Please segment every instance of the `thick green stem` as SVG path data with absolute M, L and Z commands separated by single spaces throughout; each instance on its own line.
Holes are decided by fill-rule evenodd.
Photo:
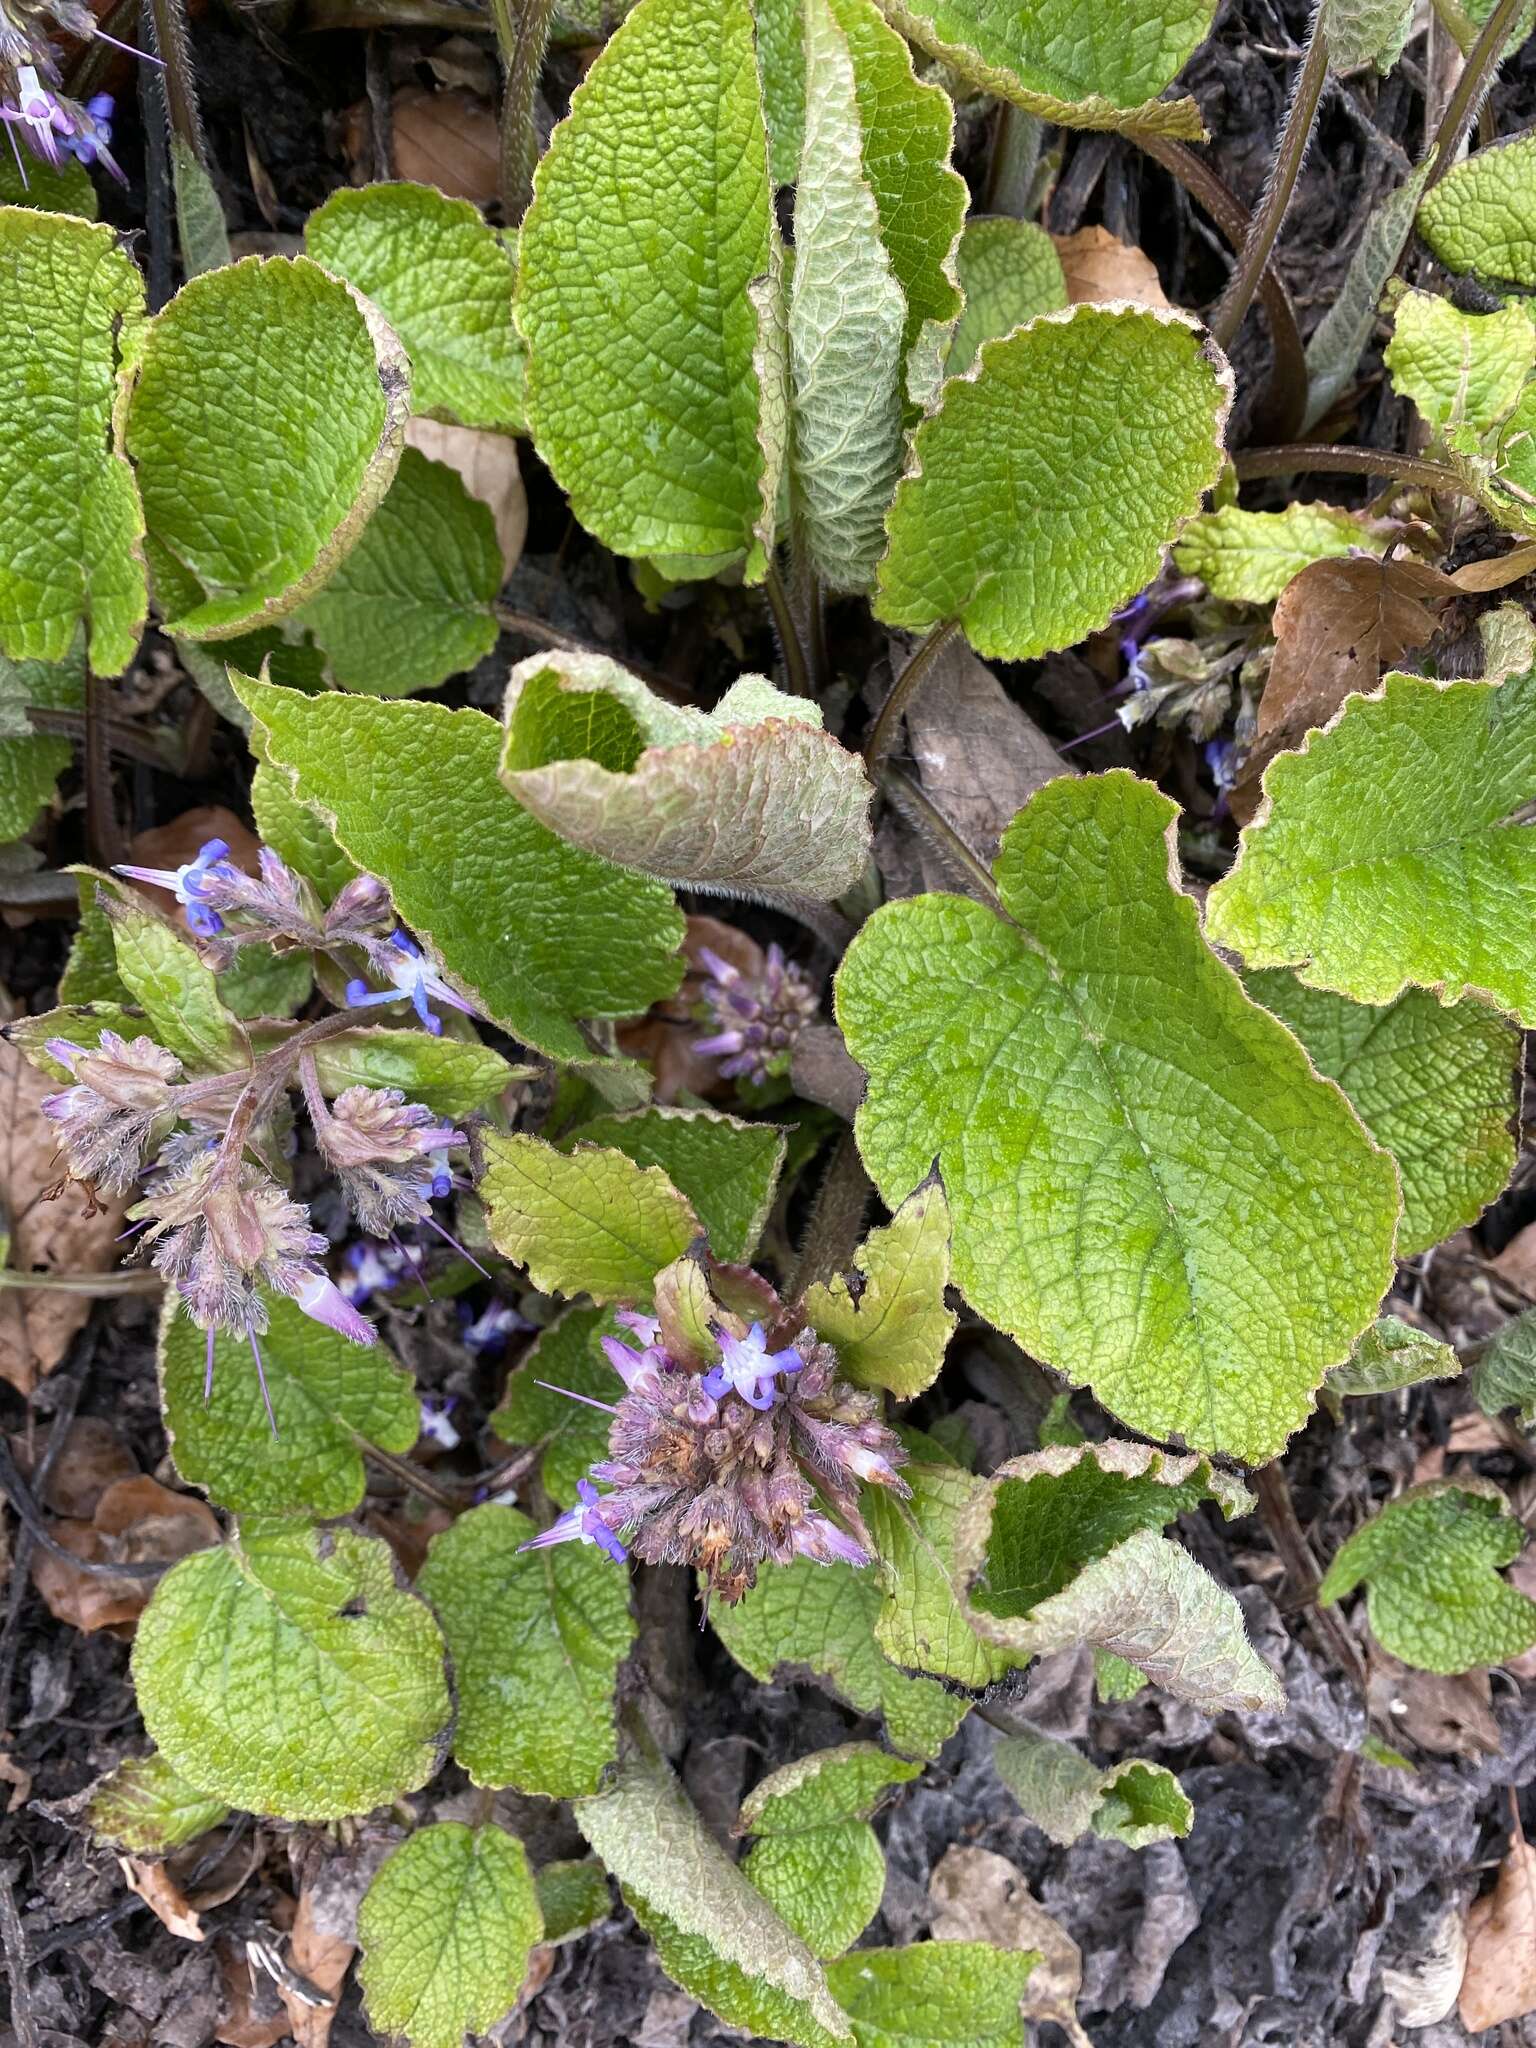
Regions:
M 506 73 L 502 104 L 500 185 L 504 217 L 509 227 L 519 227 L 531 201 L 538 150 L 535 99 L 547 48 L 554 0 L 492 0 L 492 15 Z
M 1310 39 L 1265 190 L 1229 283 L 1209 323 L 1213 338 L 1224 351 L 1229 351 L 1263 275 L 1289 205 L 1304 160 L 1327 72 L 1328 52 L 1320 5 L 1313 21 Z
M 864 751 L 865 768 L 872 781 L 877 780 L 882 766 L 894 743 L 897 725 L 935 659 L 958 628 L 958 619 L 948 619 L 936 624 L 912 654 L 881 707 L 870 733 Z
M 1492 80 L 1523 0 L 1498 0 L 1468 54 L 1459 80 L 1446 107 L 1431 146 L 1436 155 L 1425 189 L 1432 188 L 1453 164 L 1462 141 Z

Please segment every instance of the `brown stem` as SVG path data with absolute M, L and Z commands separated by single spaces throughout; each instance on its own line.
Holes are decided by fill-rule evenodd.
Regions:
M 1255 429 L 1265 440 L 1284 441 L 1299 431 L 1305 414 L 1308 385 L 1305 350 L 1290 294 L 1271 261 L 1267 262 L 1258 285 L 1258 296 L 1269 325 L 1271 341 L 1270 383 L 1255 417 Z M 1252 228 L 1247 209 L 1218 175 L 1185 145 L 1171 138 L 1141 133 L 1133 138 L 1141 149 L 1175 179 L 1211 218 L 1236 253 L 1242 249 Z
M 362 1021 L 366 1013 L 352 1008 L 321 1018 L 257 1059 L 236 1102 L 212 1177 L 212 1182 L 235 1174 L 250 1132 L 272 1101 L 286 1088 L 294 1068 L 311 1046 L 338 1035 Z M 175 1099 L 185 1102 L 186 1090 L 177 1090 Z
M 789 1301 L 799 1302 L 810 1287 L 847 1268 L 858 1245 L 873 1186 L 864 1167 L 852 1131 L 844 1131 L 833 1152 L 814 1199 L 788 1294 Z
M 171 130 L 206 170 L 207 164 L 206 146 L 196 98 L 195 73 L 184 8 L 180 0 L 149 0 L 156 47 L 165 67 L 161 75 Z
M 957 829 L 912 778 L 893 767 L 887 767 L 881 775 L 881 787 L 907 822 L 933 841 L 941 856 L 949 860 L 974 886 L 981 898 L 1001 914 L 1006 915 L 994 877 Z
M 1359 1646 L 1335 1609 L 1316 1605 L 1316 1594 L 1322 1577 L 1317 1561 L 1297 1516 L 1282 1464 L 1278 1460 L 1257 1470 L 1253 1476 L 1264 1525 L 1284 1565 L 1292 1598 L 1309 1608 L 1320 1634 L 1325 1638 L 1338 1664 L 1363 1699 L 1367 1690 L 1367 1674 Z
M 1243 449 L 1232 458 L 1239 481 L 1306 473 L 1377 475 L 1435 490 L 1466 492 L 1467 486 L 1459 474 L 1447 464 L 1385 450 L 1317 444 L 1295 443 L 1286 446 Z
M 1522 0 L 1498 0 L 1467 56 L 1464 67 L 1439 124 L 1430 148 L 1436 153 L 1425 189 L 1432 189 L 1451 166 L 1485 92 L 1491 83 Z
M 1284 219 L 1306 152 L 1327 72 L 1328 52 L 1320 4 L 1314 16 L 1310 38 L 1266 186 L 1228 285 L 1209 323 L 1212 337 L 1223 351 L 1229 351 L 1266 267 Z
M 461 1503 L 455 1496 L 441 1487 L 411 1461 L 384 1450 L 359 1434 L 354 1433 L 354 1440 L 359 1450 L 368 1458 L 395 1477 L 405 1487 L 431 1503 L 455 1514 L 460 1511 Z
M 95 863 L 105 868 L 114 865 L 121 855 L 121 836 L 113 803 L 108 736 L 110 720 L 107 708 L 107 684 L 88 667 L 86 677 L 84 728 L 84 772 L 87 814 L 87 836 Z
M 503 604 L 493 606 L 493 613 L 499 627 L 559 651 L 581 654 L 605 656 L 605 650 L 568 633 L 533 615 Z M 626 658 L 622 665 L 632 674 L 638 676 L 670 701 L 680 703 L 692 701 L 674 680 L 655 670 L 643 666 Z
M 897 725 L 932 663 L 958 628 L 959 620 L 951 618 L 937 623 L 913 652 L 882 705 L 868 737 L 864 751 L 864 764 L 871 781 L 875 781 L 894 743 Z

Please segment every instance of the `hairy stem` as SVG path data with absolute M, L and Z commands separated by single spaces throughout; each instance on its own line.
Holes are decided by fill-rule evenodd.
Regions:
M 121 837 L 113 801 L 108 734 L 107 684 L 88 667 L 86 678 L 84 721 L 84 772 L 87 818 L 87 836 L 95 862 L 102 867 L 112 867 L 121 856 Z
M 1001 914 L 1005 914 L 996 883 L 990 871 L 949 819 L 938 809 L 916 781 L 895 767 L 886 767 L 881 776 L 881 788 L 909 825 L 932 841 L 937 851 L 972 885 L 980 897 Z
M 1435 490 L 1468 491 L 1464 481 L 1455 469 L 1434 460 L 1370 448 L 1298 443 L 1282 447 L 1251 448 L 1239 451 L 1232 458 L 1239 481 L 1306 473 L 1330 473 L 1381 476 Z
M 789 1301 L 798 1303 L 813 1284 L 823 1282 L 849 1265 L 863 1233 L 863 1224 L 873 1190 L 851 1130 L 841 1135 L 816 1193 L 788 1294 Z
M 1272 351 L 1270 384 L 1255 418 L 1255 429 L 1267 440 L 1286 441 L 1299 431 L 1304 417 L 1308 387 L 1305 350 L 1290 294 L 1270 260 L 1260 276 L 1257 293 L 1269 325 Z M 1242 250 L 1251 231 L 1251 219 L 1244 205 L 1216 173 L 1186 146 L 1171 138 L 1143 133 L 1133 138 L 1142 151 L 1173 177 L 1206 212 L 1236 253 Z
M 1285 1568 L 1292 1597 L 1311 1609 L 1316 1625 L 1347 1678 L 1364 1699 L 1367 1688 L 1367 1675 L 1359 1646 L 1335 1609 L 1316 1606 L 1316 1593 L 1322 1577 L 1309 1542 L 1297 1516 L 1282 1464 L 1277 1460 L 1257 1470 L 1253 1476 L 1264 1525 Z
M 206 169 L 206 147 L 196 96 L 194 64 L 182 0 L 149 0 L 155 45 L 165 67 L 161 75 L 171 131 Z
M 500 181 L 503 210 L 508 227 L 519 227 L 532 199 L 533 176 L 538 154 L 535 99 L 546 53 L 554 0 L 521 0 L 514 10 L 514 0 L 492 0 L 492 15 L 506 73 L 502 104 Z
M 775 563 L 769 562 L 763 586 L 780 642 L 788 680 L 793 693 L 809 698 L 813 695 L 807 657 L 786 588 Z
M 871 780 L 875 781 L 894 743 L 897 726 L 934 660 L 958 628 L 958 619 L 947 619 L 935 625 L 915 650 L 894 683 L 875 720 L 864 749 L 864 763 Z
M 1264 192 L 1230 280 L 1209 324 L 1214 341 L 1225 351 L 1229 351 L 1267 265 L 1290 202 L 1305 157 L 1327 72 L 1328 52 L 1320 5 L 1314 16 L 1309 42 Z
M 1498 0 L 1467 55 L 1461 76 L 1443 114 L 1430 148 L 1436 153 L 1425 190 L 1432 188 L 1453 164 L 1462 141 L 1493 78 L 1522 0 Z

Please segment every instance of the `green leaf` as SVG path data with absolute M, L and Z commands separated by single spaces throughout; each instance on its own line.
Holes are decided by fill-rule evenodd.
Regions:
M 496 1826 L 441 1822 L 418 1829 L 381 1864 L 358 1911 L 358 1938 L 364 1952 L 359 1971 L 369 2023 L 381 2036 L 403 2037 L 414 2048 L 462 2048 L 466 2033 L 484 2034 L 515 2006 L 532 1950 L 545 1931 L 538 1897 L 522 1843 Z
M 924 331 L 947 326 L 962 308 L 956 273 L 956 251 L 968 202 L 966 183 L 951 165 L 955 106 L 941 85 L 916 78 L 912 51 L 871 0 L 830 0 L 830 7 L 851 56 L 861 142 L 862 170 L 876 203 L 881 241 L 888 253 L 907 306 L 902 345 L 905 357 Z
M 950 1222 L 942 1187 L 934 1183 L 921 1187 L 899 1207 L 890 1225 L 872 1231 L 853 1257 L 859 1278 L 857 1293 L 844 1275 L 809 1289 L 803 1307 L 813 1331 L 837 1350 L 843 1377 L 857 1385 L 884 1388 L 900 1399 L 913 1398 L 936 1380 L 957 1318 L 945 1307 L 944 1290 L 948 1283 Z
M 778 1915 L 716 1843 L 664 1763 L 630 1757 L 620 1767 L 607 1791 L 576 1803 L 576 1823 L 621 1886 L 627 1901 L 643 1921 L 659 1915 L 683 1942 L 700 1944 L 703 1962 L 724 1965 L 737 1981 L 726 1989 L 764 1991 L 795 2029 L 775 2036 L 821 2048 L 825 2041 L 849 2039 L 847 2022 L 829 1992 L 823 1970 L 802 1940 Z M 660 1959 L 669 1972 L 689 1951 L 670 1959 L 665 1940 L 657 1942 Z
M 146 1728 L 173 1768 L 240 1809 L 319 1822 L 362 1813 L 424 1785 L 445 1754 L 451 1706 L 444 1670 L 442 1637 L 428 1608 L 396 1584 L 392 1553 L 383 1541 L 348 1530 L 255 1519 L 236 1531 L 226 1546 L 197 1553 L 172 1567 L 158 1586 L 134 1637 L 133 1678 Z
M 793 186 L 799 165 L 804 126 L 804 0 L 757 0 L 755 15 L 758 60 L 764 110 L 769 137 L 771 174 L 774 185 Z
M 24 173 L 19 159 L 8 150 L 0 154 L 0 205 L 30 208 L 37 211 L 74 216 L 92 222 L 98 218 L 97 196 L 91 176 L 84 166 L 72 157 L 66 157 L 57 168 L 28 157 Z
M 315 812 L 296 798 L 288 778 L 259 756 L 249 795 L 260 838 L 312 884 L 323 901 L 328 903 L 361 870 L 337 845 L 332 833 Z M 254 745 L 260 747 L 259 735 L 253 734 Z M 245 709 L 235 697 L 237 708 Z
M 215 976 L 219 999 L 232 1016 L 240 1020 L 292 1018 L 308 1000 L 314 985 L 313 956 L 303 951 L 278 952 L 262 943 L 241 947 L 230 966 Z
M 170 157 L 176 219 L 184 271 L 188 277 L 225 266 L 231 261 L 229 236 L 222 205 L 210 175 L 195 150 L 178 132 L 170 135 Z
M 313 1051 L 322 1090 L 330 1098 L 353 1086 L 401 1089 L 410 1099 L 425 1104 L 437 1116 L 458 1119 L 485 1108 L 512 1081 L 529 1077 L 530 1070 L 513 1066 L 491 1048 L 475 1041 L 434 1037 L 422 1030 L 362 1025 L 316 1044 Z
M 861 1949 L 828 1966 L 828 1978 L 834 1993 L 853 2022 L 857 2048 L 1017 2048 L 1022 2032 L 1020 2005 L 1040 1952 L 996 1948 L 984 1942 L 928 1941 L 905 1949 Z
M 1536 1012 L 1536 836 L 1508 825 L 1536 793 L 1536 674 L 1493 685 L 1393 674 L 1370 696 L 1350 696 L 1329 726 L 1310 735 L 1302 751 L 1278 755 L 1264 774 L 1265 803 L 1241 837 L 1237 864 L 1207 898 L 1207 928 L 1214 942 L 1233 948 L 1253 966 L 1295 965 L 1302 981 L 1382 1006 L 1413 985 L 1430 988 L 1447 1005 L 1475 993 L 1533 1026 Z
M 493 611 L 505 574 L 490 508 L 470 495 L 456 471 L 407 447 L 388 492 L 357 543 L 320 592 L 301 608 L 298 616 L 324 650 L 333 676 L 342 687 L 386 697 L 437 687 L 451 676 L 471 668 L 495 647 L 499 629 Z
M 1301 570 L 1316 560 L 1346 556 L 1354 550 L 1380 554 L 1385 543 L 1346 511 L 1321 503 L 1295 501 L 1274 513 L 1252 512 L 1232 504 L 1198 516 L 1185 529 L 1173 552 L 1180 572 L 1203 579 L 1213 597 L 1228 601 L 1261 604 L 1272 602 Z
M 360 1505 L 366 1480 L 360 1439 L 397 1454 L 412 1449 L 420 1430 L 420 1415 L 413 1377 L 381 1346 L 361 1347 L 305 1316 L 293 1302 L 278 1296 L 265 1297 L 271 1326 L 260 1339 L 261 1357 L 277 1433 L 268 1418 L 250 1346 L 224 1332 L 214 1339 L 212 1393 L 205 1399 L 206 1339 L 170 1293 L 162 1311 L 159 1346 L 162 1403 L 170 1446 L 179 1473 L 218 1504 L 239 1514 L 342 1516 Z
M 143 281 L 112 230 L 64 215 L 0 206 L 0 651 L 15 661 L 62 662 L 84 621 L 92 667 L 101 675 L 117 674 L 133 659 L 145 618 L 144 519 L 132 471 L 113 442 L 113 409 L 123 357 L 136 341 L 144 316 Z
M 373 307 L 306 259 L 251 258 L 192 279 L 151 323 L 140 348 L 124 436 L 144 502 L 150 560 L 169 633 L 198 640 L 227 638 L 291 612 L 327 580 L 358 540 L 396 473 L 409 406 L 410 367 L 397 339 Z
M 1322 418 L 1353 379 L 1376 321 L 1381 293 L 1397 267 L 1412 230 L 1415 210 L 1434 165 L 1432 155 L 1368 215 L 1343 282 L 1307 344 L 1308 400 L 1303 425 L 1304 432 Z
M 611 1402 L 617 1386 L 615 1374 L 597 1345 L 602 1334 L 623 1335 L 605 1310 L 579 1307 L 569 1309 L 541 1333 L 508 1380 L 502 1401 L 489 1420 L 498 1439 L 513 1446 L 545 1442 L 540 1471 L 542 1484 L 552 1500 L 564 1508 L 576 1504 L 578 1480 L 608 1452 L 609 1420 L 604 1414 L 556 1389 Z
M 589 70 L 536 173 L 534 202 L 522 227 L 517 320 L 528 345 L 527 410 L 537 445 L 585 526 L 617 553 L 748 559 L 748 576 L 761 577 L 774 514 L 775 481 L 758 440 L 766 401 L 757 370 L 758 316 L 747 287 L 770 272 L 772 228 L 766 142 L 749 0 L 641 0 Z
M 1479 151 L 1451 167 L 1421 202 L 1415 225 L 1434 255 L 1452 271 L 1468 272 L 1528 289 L 1536 288 L 1536 241 L 1528 229 L 1536 199 L 1536 133 L 1528 130 L 1500 145 Z
M 987 1484 L 953 1463 L 925 1462 L 905 1465 L 902 1476 L 911 1487 L 911 1498 L 898 1507 L 885 1491 L 870 1489 L 862 1504 L 874 1542 L 885 1600 L 874 1630 L 881 1648 L 897 1665 L 948 1679 L 975 1692 L 981 1690 L 1029 1658 L 1018 1658 L 980 1636 L 962 1611 L 954 1582 L 957 1534 L 966 1508 Z
M 615 863 L 682 885 L 747 893 L 773 890 L 829 900 L 856 884 L 868 859 L 870 786 L 859 759 L 822 727 L 819 707 L 777 691 L 761 677 L 741 677 L 708 715 L 666 704 L 616 664 L 602 657 L 555 654 L 531 657 L 514 668 L 505 703 L 506 737 L 501 779 L 520 804 L 562 839 Z
M 1501 1491 L 1489 1481 L 1435 1481 L 1412 1487 L 1385 1505 L 1342 1546 L 1318 1589 L 1322 1604 L 1336 1603 L 1364 1583 L 1370 1629 L 1385 1650 L 1415 1668 L 1448 1675 L 1507 1661 L 1536 1646 L 1536 1603 L 1499 1576 L 1499 1568 L 1513 1562 L 1523 1547 L 1524 1533 Z
M 838 1956 L 855 1941 L 879 1909 L 885 1881 L 885 1858 L 868 1820 L 890 1786 L 916 1778 L 922 1767 L 893 1757 L 874 1744 L 854 1742 L 797 1759 L 761 1781 L 743 1803 L 735 1832 L 761 1837 L 742 1863 L 745 1874 L 819 1957 Z
M 574 1542 L 531 1552 L 519 1547 L 536 1534 L 535 1523 L 511 1507 L 489 1504 L 472 1509 L 433 1540 L 417 1586 L 436 1611 L 453 1658 L 458 1706 L 453 1753 L 475 1783 L 562 1798 L 594 1792 L 617 1750 L 613 1699 L 617 1672 L 637 1632 L 629 1610 L 629 1575 L 592 1546 Z
M 1384 75 L 1397 63 L 1412 27 L 1415 11 L 1414 0 L 1325 0 L 1322 18 L 1327 37 L 1329 67 L 1338 74 L 1371 66 Z
M 68 738 L 34 734 L 27 708 L 83 710 L 85 689 L 83 649 L 78 640 L 63 662 L 23 661 L 13 663 L 0 653 L 0 703 L 6 722 L 0 737 L 0 842 L 19 838 L 30 830 L 42 808 L 52 799 L 59 775 L 68 767 L 74 751 Z
M 568 1156 L 529 1134 L 489 1132 L 485 1139 L 487 1167 L 478 1189 L 493 1243 L 506 1257 L 527 1268 L 533 1284 L 545 1293 L 587 1294 L 600 1303 L 649 1302 L 656 1274 L 684 1252 L 702 1228 L 691 1206 L 659 1167 L 643 1167 L 616 1149 L 583 1145 Z
M 587 1122 L 561 1140 L 561 1150 L 583 1143 L 618 1150 L 641 1166 L 659 1167 L 691 1205 L 717 1259 L 746 1263 L 755 1251 L 768 1217 L 785 1157 L 787 1132 L 774 1124 L 747 1122 L 709 1110 L 652 1105 L 632 1112 L 600 1117 Z
M 186 939 L 157 914 L 133 906 L 126 896 L 111 914 L 118 975 L 145 1013 L 151 1037 L 182 1059 L 192 1073 L 225 1072 L 244 1064 L 246 1057 L 233 1021 L 219 999 L 217 978 Z
M 918 629 L 957 617 L 978 654 L 1020 660 L 1072 644 L 1097 628 L 1156 574 L 1166 547 L 1218 477 L 1231 378 L 1224 362 L 1186 315 L 1083 304 L 983 346 L 974 373 L 945 385 L 939 410 L 917 427 L 910 462 L 886 517 L 890 546 L 879 566 L 875 610 L 886 623 Z
M 138 1856 L 167 1854 L 222 1823 L 230 1810 L 222 1800 L 205 1794 L 186 1782 L 157 1750 L 144 1757 L 127 1758 L 93 1787 L 85 1815 L 94 1841 Z
M 523 356 L 511 316 L 518 271 L 513 248 L 487 225 L 475 205 L 422 184 L 386 183 L 336 191 L 306 222 L 305 245 L 311 258 L 373 300 L 395 331 L 412 361 L 414 412 L 473 427 L 523 430 Z
M 912 898 L 877 910 L 851 945 L 837 979 L 837 1011 L 850 1051 L 871 1077 L 856 1126 L 861 1153 L 885 1201 L 895 1205 L 938 1164 L 953 1215 L 953 1278 L 975 1308 L 1139 1430 L 1258 1460 L 1274 1455 L 1309 1411 L 1313 1391 L 1373 1315 L 1390 1278 L 1397 1173 L 1333 1087 L 1318 1080 L 1291 1035 L 1243 995 L 1238 978 L 1203 944 L 1194 907 L 1169 880 L 1173 803 L 1150 786 L 1121 772 L 1049 782 L 1008 827 L 995 869 L 1009 923 L 980 903 L 948 895 Z
M 1396 1158 L 1401 1178 L 1404 1209 L 1396 1237 L 1399 1258 L 1426 1250 L 1477 1219 L 1508 1183 L 1516 1158 L 1510 1122 L 1516 1110 L 1520 1036 L 1507 1021 L 1477 1002 L 1446 1009 L 1424 991 L 1409 991 L 1384 1008 L 1369 1007 L 1324 990 L 1309 989 L 1288 970 L 1257 970 L 1244 976 L 1248 994 L 1293 1030 L 1321 1074 L 1341 1086 L 1372 1136 Z
M 1070 303 L 1059 257 L 1050 236 L 1036 224 L 1003 216 L 966 221 L 955 259 L 964 296 L 964 308 L 954 332 L 945 363 L 945 376 L 962 376 L 971 369 L 984 342 L 1002 337 L 1041 315 L 1061 311 Z
M 1518 304 L 1487 314 L 1464 314 L 1438 295 L 1410 290 L 1397 303 L 1392 339 L 1384 355 L 1395 391 L 1410 398 L 1427 423 L 1457 451 L 1472 454 L 1491 431 L 1511 415 L 1536 361 L 1536 328 Z
M 1457 1378 L 1463 1368 L 1451 1347 L 1391 1314 L 1384 1314 L 1361 1336 L 1349 1361 L 1331 1371 L 1325 1386 L 1333 1396 L 1370 1396 L 1399 1390 L 1432 1379 Z
M 821 1566 L 804 1560 L 763 1573 L 737 1606 L 713 1605 L 709 1621 L 731 1655 L 753 1676 L 766 1683 L 795 1671 L 808 1671 L 825 1682 L 858 1713 L 882 1713 L 892 1745 L 909 1755 L 934 1756 L 966 1715 L 970 1704 L 927 1677 L 906 1675 L 884 1655 L 874 1633 L 884 1600 L 877 1572 L 843 1565 Z
M 1193 100 L 1164 101 L 1158 97 L 1211 29 L 1217 0 L 1099 0 L 1088 24 L 1077 0 L 885 0 L 885 10 L 896 28 L 978 91 L 995 94 L 1045 120 L 1076 127 L 1162 134 L 1200 141 L 1205 133 Z
M 80 916 L 66 965 L 58 984 L 60 1002 L 67 1005 L 109 1003 L 131 1006 L 134 999 L 118 973 L 112 924 L 99 899 L 103 893 L 96 870 L 76 869 Z
M 88 1050 L 97 1047 L 105 1031 L 112 1031 L 130 1040 L 144 1031 L 144 1020 L 138 1012 L 109 1002 L 80 1005 L 65 1005 L 43 1014 L 18 1018 L 5 1027 L 5 1038 L 33 1065 L 49 1077 L 66 1084 L 73 1078 L 69 1070 L 46 1051 L 47 1041 L 60 1036 Z
M 1105 1651 L 1096 1649 L 1092 1652 L 1094 1668 L 1094 1687 L 1097 1700 L 1105 1704 L 1120 1703 L 1134 1698 L 1145 1689 L 1147 1682 L 1143 1673 L 1125 1659 Z
M 1201 1458 L 1168 1456 L 1150 1446 L 1111 1442 L 1053 1447 L 1010 1461 L 970 1492 L 951 1539 L 953 1577 L 965 1623 L 1018 1662 L 1084 1642 L 1122 1657 L 1159 1685 L 1207 1712 L 1277 1707 L 1284 1699 L 1274 1675 L 1249 1646 L 1239 1605 L 1183 1548 L 1158 1533 L 1165 1523 L 1209 1494 L 1228 1517 L 1251 1509 L 1251 1498 Z
M 578 1937 L 607 1920 L 612 1912 L 612 1901 L 605 1874 L 596 1859 L 563 1859 L 542 1866 L 535 1874 L 535 1882 L 544 1922 L 544 1942 L 553 1946 Z
M 1473 1369 L 1470 1378 L 1474 1397 L 1483 1412 L 1493 1416 L 1511 1408 L 1518 1410 L 1521 1425 L 1528 1429 L 1536 1424 L 1536 1311 L 1527 1310 L 1507 1323 L 1495 1334 L 1486 1353 Z
M 793 432 L 792 474 L 808 560 L 829 588 L 839 591 L 867 590 L 884 543 L 883 515 L 902 463 L 902 341 L 907 305 L 882 241 L 876 204 L 863 172 L 854 73 L 848 45 L 827 0 L 803 0 L 807 96 L 794 211 L 795 260 L 787 309 Z
M 1175 1775 L 1162 1766 L 1129 1757 L 1101 1771 L 1070 1743 L 1031 1730 L 1000 1740 L 993 1753 L 998 1772 L 1028 1818 L 1059 1846 L 1069 1846 L 1088 1831 L 1135 1849 L 1188 1835 L 1194 1810 Z
M 297 797 L 316 808 L 350 859 L 388 882 L 400 916 L 437 954 L 483 1012 L 525 1043 L 558 1059 L 589 1060 L 593 1053 L 575 1018 L 636 1015 L 677 987 L 682 919 L 662 886 L 622 873 L 557 839 L 504 791 L 496 777 L 502 739 L 499 726 L 481 713 L 422 702 L 378 700 L 336 695 L 313 699 L 241 677 L 238 694 L 261 723 L 267 759 L 286 774 Z

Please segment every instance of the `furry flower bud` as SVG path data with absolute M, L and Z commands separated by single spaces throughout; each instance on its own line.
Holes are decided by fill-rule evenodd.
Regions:
M 42 1100 L 42 1112 L 53 1123 L 73 1177 L 113 1194 L 126 1192 L 139 1174 L 146 1149 L 167 1131 L 173 1118 L 171 1087 L 183 1074 L 180 1061 L 145 1035 L 128 1041 L 108 1030 L 93 1052 L 62 1039 L 48 1040 L 48 1053 L 74 1075 L 74 1085 Z
M 706 947 L 698 955 L 708 973 L 701 996 L 715 1031 L 694 1041 L 695 1053 L 720 1058 L 720 1074 L 726 1078 L 745 1077 L 759 1084 L 788 1071 L 794 1040 L 819 1007 L 814 987 L 802 970 L 786 960 L 781 948 L 775 944 L 768 947 L 761 973 L 751 976 Z

